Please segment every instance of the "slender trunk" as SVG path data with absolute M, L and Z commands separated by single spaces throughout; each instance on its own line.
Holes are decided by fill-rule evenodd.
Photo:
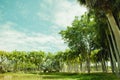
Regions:
M 106 70 L 108 73 L 109 70 L 108 61 L 106 61 Z
M 110 60 L 112 73 L 115 73 L 114 69 L 115 71 L 114 64 L 114 63 L 110 54 Z
M 112 48 L 111 43 L 110 43 L 108 35 L 106 34 L 109 46 L 111 55 L 113 62 L 114 70 L 117 76 L 119 76 L 118 69 L 116 65 L 116 62 L 114 54 Z
M 78 63 L 74 63 L 74 72 L 77 73 L 78 71 Z
M 101 63 L 102 67 L 102 71 L 105 72 L 107 72 L 106 67 L 105 61 L 102 57 L 102 62 Z
M 98 65 L 96 61 L 95 66 L 97 72 L 98 70 Z
M 88 53 L 87 62 L 86 63 L 87 69 L 87 73 L 90 74 L 90 53 Z
M 111 37 L 113 46 L 114 47 L 115 55 L 117 60 L 119 72 L 120 72 L 120 56 L 118 50 L 116 46 L 112 32 L 110 28 L 110 24 L 108 27 L 110 32 Z
M 70 71 L 73 72 L 74 70 L 74 63 L 71 63 L 70 67 Z
M 79 56 L 80 66 L 80 70 L 81 74 L 83 71 L 83 67 L 81 66 L 83 66 L 83 62 Z
M 110 63 L 112 73 L 116 73 L 115 72 L 114 70 L 115 70 L 113 61 L 112 57 L 110 53 L 109 43 L 107 42 L 108 47 L 107 45 L 109 55 Z M 106 33 L 106 35 L 107 35 L 107 34 Z M 107 36 L 107 38 L 108 38 L 108 37 Z M 107 40 L 108 42 L 108 39 Z
M 80 64 L 80 68 L 81 74 L 83 72 L 82 67 L 82 61 Z
M 72 72 L 72 66 L 71 62 L 68 62 L 67 68 L 67 72 Z
M 71 68 L 71 72 L 74 72 L 74 65 L 75 65 L 72 61 Z
M 110 45 L 111 54 L 113 61 L 114 69 L 117 76 L 119 76 L 118 70 L 116 65 L 116 61 L 114 55 L 113 54 L 112 47 Z
M 63 70 L 63 72 L 67 72 L 67 66 L 69 66 L 65 63 L 62 65 L 64 65 Z
M 107 74 L 107 67 L 105 59 L 104 61 L 104 69 Z
M 102 56 L 104 56 L 103 59 L 104 71 L 105 72 L 107 73 L 107 67 L 105 59 L 105 55 Z

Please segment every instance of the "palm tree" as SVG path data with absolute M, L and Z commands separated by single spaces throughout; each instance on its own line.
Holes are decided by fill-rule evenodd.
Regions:
M 119 61 L 120 59 L 120 28 L 119 30 L 120 26 L 120 20 L 119 22 L 120 16 L 120 0 L 79 0 L 77 1 L 81 3 L 80 4 L 87 6 L 89 9 L 89 11 L 95 11 L 93 12 L 97 15 L 95 16 L 99 16 L 98 13 L 99 13 L 106 16 L 106 21 L 108 21 L 108 25 L 109 29 L 110 32 L 113 32 L 114 37 L 112 37 L 112 43 L 114 44 L 114 50 L 116 51 L 115 53 L 112 51 L 110 51 L 111 53 L 112 59 L 115 61 L 113 58 L 116 58 L 113 56 L 116 55 L 117 55 L 117 61 Z M 111 44 L 109 39 L 108 38 L 109 46 L 110 50 L 113 48 L 112 46 L 111 48 Z M 104 29 L 105 30 L 107 29 L 107 25 Z M 107 37 L 109 34 L 109 33 L 106 33 Z M 120 69 L 120 68 L 118 65 L 119 69 Z M 118 63 L 120 66 L 119 62 Z M 113 53 L 114 55 L 112 55 Z M 111 28 L 111 31 L 110 30 Z
M 119 28 L 120 26 L 117 24 L 119 23 L 117 18 L 117 21 L 114 16 L 116 16 L 120 14 L 120 9 L 119 11 L 120 4 L 119 6 L 120 2 L 119 0 L 79 0 L 77 1 L 81 3 L 79 4 L 86 5 L 89 9 L 90 10 L 94 10 L 96 12 L 100 12 L 101 14 L 105 14 L 107 18 L 105 19 L 108 20 L 111 28 L 114 34 L 117 48 L 119 53 L 118 53 L 120 56 L 120 32 Z M 113 11 L 117 10 L 117 11 L 116 15 L 115 12 Z M 120 18 L 120 16 L 117 17 Z

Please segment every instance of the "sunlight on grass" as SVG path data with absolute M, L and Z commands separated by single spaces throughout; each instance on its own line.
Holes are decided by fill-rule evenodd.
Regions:
M 88 74 L 84 74 L 70 73 L 49 73 L 43 74 L 45 73 L 39 74 L 20 74 L 16 73 L 18 74 L 12 73 L 7 74 L 9 73 L 5 74 L 0 74 L 0 80 L 119 80 L 116 76 L 110 73 L 105 73 L 107 74 L 103 73 L 93 73 L 89 75 Z

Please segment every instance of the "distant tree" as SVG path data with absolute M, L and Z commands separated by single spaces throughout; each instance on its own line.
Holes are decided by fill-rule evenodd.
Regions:
M 45 56 L 45 52 L 41 51 L 32 51 L 28 53 L 29 62 L 37 66 L 37 70 L 41 69 L 39 68 Z

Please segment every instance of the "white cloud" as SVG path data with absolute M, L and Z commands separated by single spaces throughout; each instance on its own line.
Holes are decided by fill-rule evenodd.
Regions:
M 70 0 L 43 0 L 44 2 L 39 4 L 41 8 L 40 10 L 37 14 L 38 17 L 39 15 L 39 18 L 45 21 L 51 22 L 54 24 L 51 27 L 51 31 L 52 29 L 54 33 L 52 35 L 48 35 L 40 33 L 30 33 L 30 34 L 23 32 L 18 31 L 14 29 L 14 26 L 18 25 L 12 22 L 9 22 L 9 21 L 3 24 L 0 24 L 0 49 L 3 50 L 7 50 L 9 51 L 17 49 L 18 50 L 28 50 L 26 51 L 33 50 L 40 50 L 49 51 L 53 52 L 58 50 L 62 50 L 66 49 L 67 46 L 66 46 L 61 38 L 57 33 L 58 29 L 60 30 L 60 27 L 64 28 L 69 25 L 71 24 L 74 19 L 75 16 L 79 16 L 83 14 L 86 10 L 86 8 L 82 7 L 81 7 L 75 2 L 70 2 Z M 27 14 L 27 10 L 25 9 L 25 5 L 19 3 L 17 3 L 21 5 L 17 7 L 21 10 L 20 11 L 24 9 L 25 11 L 22 12 L 21 15 L 22 13 L 25 17 Z M 22 5 L 24 6 L 21 6 Z M 47 22 L 46 23 L 47 25 Z
M 15 23 L 9 21 L 4 24 L 0 24 L 0 28 L 3 29 L 7 29 L 7 30 L 11 28 L 11 26 L 16 25 Z
M 48 1 L 44 1 L 44 3 L 39 4 L 43 6 L 42 9 L 43 7 L 44 11 L 42 12 L 36 13 L 39 14 L 40 20 L 42 17 L 42 19 L 53 22 L 55 25 L 59 25 L 55 27 L 62 26 L 60 27 L 65 27 L 69 25 L 71 25 L 72 21 L 73 21 L 75 16 L 80 16 L 85 12 L 88 10 L 84 7 L 83 6 L 79 6 L 79 3 L 75 2 L 71 2 L 70 0 L 59 0 L 59 3 L 58 0 L 46 0 Z M 47 10 L 49 11 L 50 8 L 50 11 L 51 12 L 53 13 L 48 13 L 47 14 L 45 10 Z
M 76 3 L 74 3 L 68 2 L 67 0 L 65 1 L 62 3 L 62 1 L 58 7 L 59 8 L 61 8 L 61 10 L 58 10 L 55 14 L 55 23 L 61 26 L 67 27 L 65 26 L 71 25 L 72 21 L 74 20 L 75 16 L 81 16 L 86 10 L 86 8 L 78 6 L 80 5 Z M 63 8 L 62 9 L 62 7 L 63 7 Z
M 66 47 L 64 43 L 60 38 L 59 36 L 47 35 L 39 33 L 31 33 L 31 35 L 25 34 L 27 33 L 17 31 L 14 29 L 11 28 L 14 26 L 12 22 L 12 25 L 11 22 L 8 22 L 2 25 L 0 25 L 1 28 L 0 33 L 0 49 L 3 50 L 7 50 L 9 51 L 17 49 L 18 50 L 28 50 L 26 51 L 35 50 L 40 50 L 49 51 L 53 52 L 59 50 L 64 50 Z

